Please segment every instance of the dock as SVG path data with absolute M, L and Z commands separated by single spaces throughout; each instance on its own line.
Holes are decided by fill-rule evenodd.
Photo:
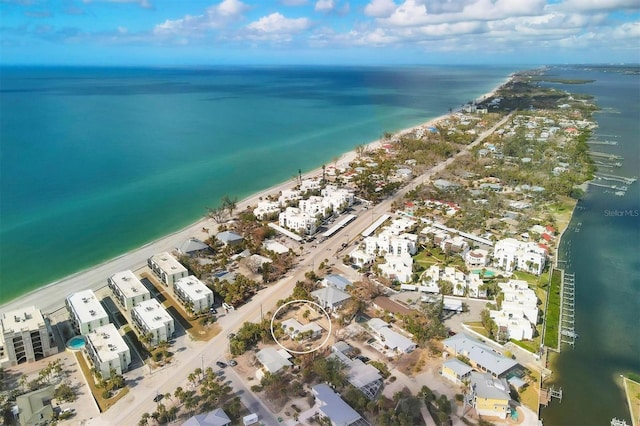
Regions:
M 602 173 L 598 173 L 594 175 L 594 177 L 599 180 L 604 180 L 613 181 L 626 184 L 627 185 L 629 185 L 637 181 L 637 177 L 627 177 L 610 174 Z
M 599 158 L 619 161 L 624 159 L 622 156 L 613 154 L 606 153 L 602 152 L 592 151 L 589 154 L 594 157 Z
M 560 313 L 560 328 L 558 349 L 562 349 L 562 343 L 574 347 L 578 335 L 575 331 L 575 274 L 563 273 L 562 275 Z
M 618 145 L 618 142 L 616 141 L 612 141 L 606 140 L 602 141 L 596 140 L 593 140 L 586 142 L 591 145 L 609 145 L 613 146 Z
M 557 390 L 552 386 L 548 388 L 540 388 L 540 397 L 539 404 L 545 407 L 548 406 L 552 399 L 555 398 L 561 402 L 563 393 L 561 388 Z

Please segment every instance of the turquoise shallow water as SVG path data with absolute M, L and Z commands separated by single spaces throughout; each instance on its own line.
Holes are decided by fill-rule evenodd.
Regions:
M 516 68 L 474 67 L 335 68 L 327 67 L 237 67 L 189 69 L 133 68 L 21 68 L 5 67 L 0 70 L 0 303 L 123 253 L 176 230 L 198 219 L 225 194 L 241 198 L 293 177 L 299 169 L 311 170 L 360 144 L 379 138 L 383 132 L 409 127 L 446 112 L 498 86 Z
M 628 425 L 632 425 L 619 375 L 631 372 L 640 373 L 640 268 L 640 185 L 635 181 L 623 197 L 615 196 L 611 190 L 591 187 L 584 199 L 579 202 L 568 231 L 563 238 L 560 250 L 568 271 L 576 274 L 575 313 L 576 331 L 579 335 L 574 349 L 566 348 L 560 354 L 553 380 L 563 391 L 563 402 L 553 401 L 549 407 L 542 410 L 544 425 L 609 425 L 612 418 L 626 419 Z M 564 90 L 588 93 L 596 96 L 596 101 L 602 109 L 595 117 L 599 124 L 596 134 L 598 139 L 618 141 L 618 146 L 594 145 L 593 150 L 624 156 L 621 168 L 601 171 L 628 177 L 639 176 L 640 148 L 638 137 L 640 129 L 640 76 L 614 73 L 595 68 L 588 70 L 566 69 L 553 69 L 549 72 L 562 78 L 595 79 L 594 83 L 578 86 L 558 86 Z M 580 232 L 572 231 L 580 223 Z

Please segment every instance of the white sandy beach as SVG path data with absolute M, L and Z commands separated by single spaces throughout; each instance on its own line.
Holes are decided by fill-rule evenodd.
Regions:
M 107 278 L 117 272 L 129 269 L 133 271 L 144 266 L 150 256 L 163 251 L 172 251 L 182 244 L 186 239 L 193 237 L 204 239 L 216 233 L 217 224 L 211 219 L 204 218 L 180 230 L 103 263 L 74 274 L 52 283 L 0 306 L 0 310 L 4 312 L 26 306 L 34 305 L 45 313 L 53 312 L 63 307 L 65 298 L 71 293 L 84 289 L 97 289 L 106 285 Z M 243 211 L 249 206 L 256 206 L 260 198 L 294 186 L 290 180 L 259 192 L 239 202 L 236 211 Z M 432 126 L 439 121 L 449 116 L 449 114 L 443 114 L 424 123 L 404 129 L 394 134 L 400 135 L 422 127 Z M 353 150 L 342 155 L 337 161 L 337 165 L 345 165 L 356 159 L 357 153 Z M 478 101 L 493 95 L 498 88 L 511 79 L 510 75 L 506 80 L 493 90 L 477 98 Z M 375 149 L 382 144 L 384 140 L 380 139 L 367 144 L 367 149 Z M 317 168 L 303 175 L 304 178 L 321 175 L 321 168 Z M 208 233 L 204 232 L 203 228 L 208 229 Z

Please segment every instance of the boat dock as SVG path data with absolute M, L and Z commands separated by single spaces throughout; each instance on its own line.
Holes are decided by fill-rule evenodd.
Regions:
M 560 311 L 560 332 L 558 338 L 559 340 L 558 347 L 560 351 L 562 348 L 562 343 L 575 347 L 575 341 L 578 336 L 575 330 L 575 274 L 571 273 L 571 274 L 563 272 L 562 277 Z
M 587 143 L 591 145 L 609 145 L 613 146 L 618 145 L 618 142 L 616 141 L 612 141 L 606 140 L 602 141 L 596 140 L 591 140 L 587 142 Z
M 624 159 L 622 156 L 618 155 L 601 152 L 593 151 L 592 150 L 589 154 L 594 157 L 599 158 L 613 160 L 617 160 L 619 161 Z
M 595 173 L 595 178 L 599 180 L 604 180 L 613 181 L 626 184 L 627 185 L 629 185 L 637 181 L 637 177 L 626 177 L 615 175 L 603 173 L 597 173 L 596 175 Z

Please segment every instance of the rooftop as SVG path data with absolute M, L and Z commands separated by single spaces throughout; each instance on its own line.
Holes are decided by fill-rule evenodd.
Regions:
M 174 320 L 167 312 L 163 306 L 155 299 L 149 299 L 136 305 L 133 309 L 141 320 L 149 330 L 154 330 L 164 326 L 167 322 L 168 323 Z
M 140 295 L 149 294 L 149 291 L 134 274 L 131 270 L 127 270 L 116 273 L 110 277 L 113 284 L 118 288 L 125 298 L 131 298 Z
M 206 250 L 210 247 L 202 241 L 198 239 L 194 238 L 188 238 L 178 249 L 179 253 L 187 254 L 203 250 Z
M 360 415 L 326 384 L 319 384 L 311 388 L 319 403 L 320 411 L 332 421 L 332 424 L 343 426 L 349 425 L 361 419 Z
M 325 277 L 324 281 L 325 281 L 327 285 L 330 285 L 337 288 L 341 290 L 345 290 L 345 289 L 348 285 L 352 285 L 352 282 L 346 278 L 340 275 L 336 274 L 330 274 Z
M 0 318 L 3 333 L 15 332 L 25 330 L 36 330 L 44 326 L 45 322 L 40 310 L 33 306 L 23 308 L 5 313 L 4 312 Z
M 288 352 L 282 349 L 278 350 L 272 347 L 268 347 L 259 351 L 256 355 L 257 358 L 267 371 L 271 373 L 275 373 L 285 367 L 289 367 L 293 365 L 288 359 L 292 357 Z
M 118 360 L 120 353 L 128 351 L 129 348 L 120 334 L 114 325 L 110 323 L 103 326 L 98 327 L 93 331 L 86 335 L 87 343 L 95 348 L 98 357 L 101 362 L 105 362 L 113 360 Z
M 174 282 L 175 287 L 179 289 L 190 299 L 195 301 L 196 300 L 207 298 L 209 294 L 214 294 L 204 283 L 202 283 L 199 279 L 192 275 L 178 279 L 175 283 Z
M 104 309 L 92 290 L 88 289 L 74 293 L 67 297 L 68 302 L 77 316 L 77 319 L 82 323 L 86 323 L 97 320 L 101 318 L 108 318 L 106 311 Z
M 172 255 L 167 252 L 163 252 L 152 256 L 151 259 L 159 268 L 166 272 L 171 274 L 171 275 L 182 272 L 186 272 L 187 270 L 184 266 L 175 259 Z
M 509 385 L 505 379 L 497 379 L 493 377 L 488 373 L 480 373 L 475 371 L 471 373 L 470 382 L 478 398 L 482 398 L 504 400 L 511 400 L 510 396 Z
M 443 363 L 443 366 L 450 369 L 459 376 L 461 377 L 467 374 L 473 370 L 470 366 L 464 363 L 456 358 L 452 358 L 454 359 L 450 359 Z
M 374 304 L 380 308 L 394 314 L 409 315 L 412 310 L 392 300 L 385 296 L 377 296 L 373 301 Z
M 321 306 L 325 307 L 329 306 L 330 307 L 340 303 L 351 298 L 349 294 L 337 288 L 330 286 L 313 291 L 311 295 L 316 298 L 321 302 Z

